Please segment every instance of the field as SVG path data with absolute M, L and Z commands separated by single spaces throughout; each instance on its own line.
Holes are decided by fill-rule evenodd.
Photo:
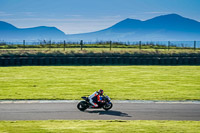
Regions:
M 172 51 L 175 53 L 179 53 L 184 51 L 187 53 L 194 53 L 198 51 L 200 51 L 199 42 L 192 42 L 194 41 L 188 42 L 140 42 L 142 41 L 136 42 L 131 42 L 133 43 L 127 42 L 112 42 L 112 43 L 109 41 L 89 42 L 82 43 L 78 42 L 67 42 L 65 45 L 64 42 L 56 42 L 46 41 L 44 42 L 37 42 L 30 44 L 11 44 L 13 43 L 0 42 L 0 52 L 4 51 L 6 50 L 11 52 L 16 51 L 28 51 L 26 52 L 35 51 L 41 51 L 39 52 L 46 51 L 56 51 L 65 52 L 63 51 L 71 52 L 69 51 L 78 52 L 82 51 L 93 52 L 109 52 L 113 51 L 122 53 L 124 53 L 120 51 L 129 52 L 139 52 L 142 50 L 147 52 L 158 51 L 171 53 L 168 51 Z
M 107 95 L 116 100 L 187 100 L 200 100 L 200 66 L 28 66 L 24 67 L 0 67 L 0 99 L 80 99 L 81 96 L 89 95 L 95 91 L 99 89 L 103 89 Z
M 199 49 L 195 49 L 195 50 L 191 48 L 192 49 L 181 48 L 183 49 L 146 49 L 130 48 L 111 48 L 113 49 L 107 48 L 83 48 L 82 51 L 93 52 L 116 52 L 114 51 L 119 52 L 142 52 L 140 51 L 145 52 L 143 51 L 150 52 L 158 51 L 160 52 L 173 53 L 171 52 L 175 53 L 186 52 L 184 53 L 188 52 L 191 53 L 191 52 L 193 53 L 200 52 L 200 47 Z M 9 52 L 16 51 L 24 51 L 29 52 L 36 51 L 34 52 L 39 51 L 37 52 L 47 51 L 52 52 L 50 51 L 54 52 L 55 51 L 66 52 L 64 51 L 69 52 L 71 51 L 76 52 L 81 52 L 81 49 L 79 48 L 50 48 L 52 49 L 46 48 L 25 48 L 27 49 L 21 48 L 17 48 L 19 49 L 0 49 L 0 52 L 7 51 L 11 51 Z
M 111 132 L 120 133 L 124 132 L 125 133 L 139 132 L 150 133 L 185 133 L 183 132 L 192 133 L 200 133 L 200 126 L 199 128 L 200 122 L 198 121 L 130 121 L 112 120 L 106 121 L 104 120 L 100 121 L 96 120 L 92 121 L 84 121 L 76 120 L 72 121 L 50 120 L 48 121 L 0 121 L 0 132 L 6 132 L 13 133 L 17 132 L 24 133 L 29 133 L 29 132 L 33 133 L 49 132 L 53 133 L 62 132 L 79 133 L 84 132 L 94 132 L 107 133 Z
M 171 50 L 161 49 L 144 49 L 140 50 L 138 49 L 120 48 L 116 48 L 111 50 L 102 48 L 90 48 L 81 50 L 77 48 L 71 48 L 64 51 L 60 49 L 44 50 L 31 49 L 33 50 L 16 49 L 2 50 L 0 48 L 0 58 L 3 57 L 44 57 L 48 56 L 55 57 L 194 57 L 198 58 L 200 55 L 200 50 L 182 49 L 175 49 Z
M 165 48 L 165 49 L 160 48 L 162 49 L 145 48 L 141 49 L 137 48 L 122 48 L 118 47 L 120 48 L 110 48 L 112 49 L 108 48 L 82 48 L 83 49 L 81 50 L 94 51 L 118 51 L 123 50 L 128 51 L 132 50 L 134 51 L 141 50 L 152 51 L 156 50 L 165 51 L 187 51 L 185 50 L 190 51 L 194 51 L 194 49 L 192 48 L 183 48 L 177 49 L 179 48 L 175 49 L 169 49 Z M 81 49 L 81 48 L 64 48 L 66 49 L 62 48 L 24 48 L 26 49 L 22 48 L 18 48 L 16 49 L 11 48 L 7 49 L 0 49 L 0 51 L 8 50 L 13 51 L 24 51 L 22 50 L 31 51 L 29 50 L 45 51 L 49 50 L 50 51 L 73 51 L 71 50 L 76 51 L 80 51 Z M 200 48 L 196 48 L 195 51 L 199 51 L 200 49 Z

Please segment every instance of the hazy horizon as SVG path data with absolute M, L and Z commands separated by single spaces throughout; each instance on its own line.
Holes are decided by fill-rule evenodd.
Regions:
M 161 0 L 163 1 L 157 0 L 111 0 L 107 1 L 105 0 L 99 1 L 87 0 L 83 1 L 75 0 L 61 0 L 57 1 L 51 0 L 42 0 L 38 1 L 32 0 L 0 0 L 0 21 L 4 21 L 10 23 L 19 28 L 27 28 L 41 26 L 52 26 L 56 27 L 61 30 L 67 34 L 71 34 L 91 32 L 101 30 L 109 27 L 127 18 L 142 20 L 150 19 L 157 16 L 169 14 L 173 13 L 178 14 L 185 17 L 200 21 L 200 15 L 199 17 L 200 8 L 199 10 L 200 0 Z

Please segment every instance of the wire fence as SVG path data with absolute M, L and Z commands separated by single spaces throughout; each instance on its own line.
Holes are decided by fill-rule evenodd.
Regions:
M 200 50 L 200 41 L 138 41 L 130 42 L 110 41 L 105 41 L 87 42 L 82 40 L 78 42 L 72 42 L 64 40 L 65 41 L 57 41 L 57 42 L 49 40 L 46 40 L 34 42 L 32 42 L 24 40 L 23 41 L 17 42 L 8 42 L 0 41 L 0 50 L 65 50 L 76 50 L 74 49 L 81 50 L 91 50 L 95 49 L 104 50 L 114 50 L 121 49 L 119 50 L 129 49 L 127 50 L 136 49 L 141 49 L 139 50 L 146 49 L 165 49 L 169 50 L 174 49 L 185 49 L 196 50 Z

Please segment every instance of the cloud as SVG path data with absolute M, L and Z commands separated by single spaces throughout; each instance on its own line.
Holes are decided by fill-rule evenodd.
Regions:
M 104 17 L 104 19 L 100 18 L 37 18 L 31 17 L 33 18 L 8 18 L 3 20 L 8 21 L 39 21 L 43 22 L 41 21 L 45 22 L 43 21 L 48 22 L 99 22 L 110 21 L 117 20 L 114 18 L 109 18 L 109 17 L 105 19 Z
M 113 15 L 111 16 L 103 16 L 100 18 L 105 19 L 118 19 L 122 17 L 121 15 Z
M 0 10 L 0 16 L 12 16 L 13 14 L 8 13 L 4 12 L 1 12 Z
M 36 16 L 36 13 L 34 12 L 20 12 L 22 15 L 30 17 Z
M 167 14 L 171 12 L 163 12 L 155 11 L 153 12 L 144 12 L 144 14 Z
M 30 17 L 34 17 L 38 15 L 38 13 L 34 12 L 15 12 L 11 14 L 12 13 L 8 13 L 6 12 L 0 11 L 0 16 L 3 17 L 11 18 L 18 17 L 16 18 L 24 17 L 22 18 Z
M 66 17 L 81 17 L 81 15 L 63 15 Z

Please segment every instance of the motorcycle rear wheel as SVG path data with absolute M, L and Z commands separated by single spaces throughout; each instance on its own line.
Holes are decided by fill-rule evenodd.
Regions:
M 85 111 L 88 107 L 88 103 L 86 101 L 82 101 L 78 103 L 77 108 L 81 111 Z

